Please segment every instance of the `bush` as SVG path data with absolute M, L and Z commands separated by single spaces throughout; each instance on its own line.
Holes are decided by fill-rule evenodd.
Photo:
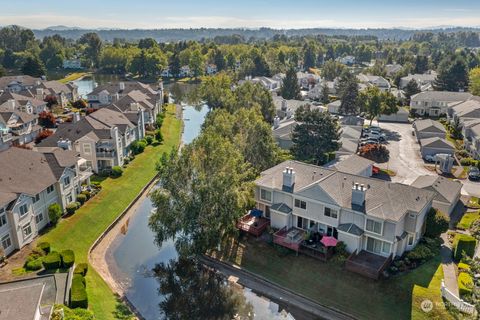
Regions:
M 454 239 L 453 248 L 454 246 L 454 259 L 459 262 L 462 258 L 462 253 L 465 252 L 466 256 L 473 257 L 475 251 L 476 243 L 476 239 L 473 237 L 468 235 L 462 234 L 457 234 Z
M 139 154 L 143 152 L 146 146 L 146 141 L 142 140 L 138 141 L 135 141 L 131 143 L 130 148 L 134 155 Z
M 52 225 L 56 225 L 62 215 L 62 210 L 59 204 L 55 203 L 52 203 L 48 208 L 48 214 L 50 222 Z
M 151 145 L 153 141 L 153 136 L 149 135 L 147 135 L 146 137 L 145 135 L 145 140 L 147 144 L 147 145 Z
M 155 138 L 159 143 L 163 142 L 163 136 L 160 129 L 159 129 L 155 131 Z
M 61 252 L 62 264 L 63 267 L 65 268 L 69 268 L 74 265 L 75 260 L 75 256 L 73 251 L 71 250 L 65 250 Z
M 43 258 L 43 266 L 48 270 L 52 270 L 57 269 L 61 267 L 61 257 L 59 253 L 55 251 L 51 251 L 48 255 Z
M 50 248 L 50 243 L 46 242 L 40 242 L 39 244 L 38 242 L 37 248 L 41 249 L 45 254 L 48 254 L 50 252 L 51 246 Z
M 467 157 L 466 158 L 462 158 L 460 161 L 460 163 L 462 166 L 466 166 L 475 165 L 476 163 L 476 162 L 473 158 Z
M 84 195 L 85 195 L 87 201 L 88 200 L 91 198 L 91 192 L 86 190 L 84 191 L 83 191 L 79 194 Z
M 464 263 L 463 264 L 462 262 L 458 264 L 458 269 L 461 270 L 466 271 L 470 271 L 470 266 L 468 264 Z
M 473 286 L 473 280 L 469 273 L 463 272 L 461 272 L 458 277 L 458 284 L 460 296 L 461 297 L 465 295 L 470 295 L 472 294 Z
M 95 318 L 93 312 L 89 310 L 83 309 L 71 309 L 64 305 L 55 305 L 54 311 L 53 311 L 52 315 L 51 320 L 94 320 Z
M 406 258 L 410 260 L 421 261 L 419 262 L 425 261 L 435 256 L 435 252 L 428 246 L 425 244 L 418 244 L 414 249 L 410 251 L 406 254 Z
M 384 145 L 376 144 L 369 144 L 371 145 L 366 145 L 361 147 L 359 151 L 359 155 L 363 157 L 378 163 L 387 162 L 389 159 L 389 151 Z
M 112 177 L 118 177 L 122 176 L 123 172 L 123 169 L 119 166 L 114 166 L 111 173 Z
M 436 238 L 440 236 L 440 234 L 448 230 L 449 224 L 449 218 L 445 214 L 440 211 L 431 208 L 427 215 L 426 222 L 426 226 L 425 237 Z
M 88 308 L 88 298 L 86 290 L 86 285 L 85 279 L 82 275 L 78 274 L 74 274 L 72 281 L 71 292 L 70 303 L 70 307 L 73 308 L 84 308 L 84 309 Z
M 86 195 L 82 194 L 78 194 L 77 196 L 77 200 L 82 206 L 87 200 L 87 199 Z
M 81 274 L 82 276 L 86 276 L 88 269 L 88 264 L 86 263 L 80 263 L 76 265 L 74 272 L 74 274 Z
M 36 271 L 42 269 L 43 265 L 42 262 L 42 258 L 38 258 L 34 260 L 26 261 L 26 262 L 24 266 L 26 270 L 32 271 Z
M 79 207 L 79 203 L 75 202 L 71 202 L 73 203 L 68 204 L 66 208 L 67 214 L 71 215 L 72 214 L 76 213 L 75 212 L 78 208 Z

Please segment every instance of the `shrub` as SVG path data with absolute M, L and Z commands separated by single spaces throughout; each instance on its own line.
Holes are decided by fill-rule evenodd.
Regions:
M 449 218 L 445 214 L 440 211 L 431 208 L 427 214 L 426 223 L 426 228 L 425 235 L 426 237 L 435 238 L 439 237 L 441 233 L 445 232 L 449 226 Z
M 91 198 L 91 192 L 86 190 L 83 191 L 79 194 L 84 195 L 85 195 L 87 201 L 88 200 Z M 77 198 L 78 200 L 78 197 Z
M 54 132 L 53 131 L 48 129 L 43 129 L 45 130 L 40 131 L 36 137 L 35 139 L 35 143 L 38 144 L 45 139 L 52 135 L 53 135 Z
M 411 260 L 420 261 L 424 261 L 429 259 L 435 256 L 435 252 L 430 249 L 426 244 L 418 244 L 414 249 L 410 251 L 406 254 L 406 258 Z
M 473 288 L 473 280 L 469 273 L 463 272 L 461 272 L 458 277 L 458 282 L 459 292 L 461 297 L 465 295 L 471 295 Z
M 43 258 L 43 266 L 48 270 L 52 270 L 57 269 L 61 267 L 61 257 L 59 253 L 55 251 L 51 251 L 48 255 Z
M 159 129 L 155 131 L 155 138 L 159 143 L 163 142 L 163 136 L 160 129 Z
M 467 264 L 462 262 L 458 264 L 458 269 L 461 270 L 466 271 L 470 271 L 470 266 Z
M 151 145 L 153 141 L 153 136 L 149 135 L 147 135 L 146 137 L 145 135 L 145 140 L 147 144 L 147 145 Z
M 54 311 L 53 311 L 52 315 L 51 320 L 94 320 L 95 318 L 93 312 L 89 310 L 83 309 L 71 309 L 64 305 L 55 305 Z
M 69 268 L 74 265 L 75 260 L 75 256 L 73 251 L 71 250 L 65 250 L 61 252 L 62 264 L 63 267 L 65 268 Z
M 76 210 L 77 210 L 79 206 L 78 206 L 77 202 L 73 202 L 69 204 L 68 204 L 66 208 L 67 214 L 72 215 L 70 214 L 74 214 Z
M 361 147 L 359 151 L 359 155 L 363 157 L 378 163 L 387 162 L 389 159 L 389 151 L 384 145 L 376 144 L 369 144 L 371 145 L 366 145 Z
M 114 177 L 118 177 L 122 176 L 123 172 L 123 169 L 119 166 L 114 166 L 112 169 L 111 175 Z
M 454 251 L 454 259 L 459 262 L 462 258 L 462 253 L 465 252 L 466 256 L 473 257 L 475 251 L 476 243 L 476 239 L 471 236 L 463 234 L 457 234 L 454 239 L 454 245 L 453 243 Z
M 45 254 L 48 254 L 50 252 L 51 246 L 50 248 L 50 243 L 48 242 L 40 242 L 39 244 L 38 242 L 37 248 L 41 249 Z
M 41 258 L 37 258 L 37 259 L 29 261 L 26 261 L 25 265 L 24 266 L 26 270 L 32 271 L 36 271 L 42 269 L 43 265 L 42 263 L 42 259 Z
M 134 155 L 139 154 L 143 152 L 146 146 L 146 141 L 141 140 L 139 141 L 135 141 L 131 143 L 130 148 Z
M 74 274 L 81 274 L 82 276 L 86 276 L 88 269 L 88 264 L 86 263 L 80 263 L 76 265 L 74 272 Z
M 73 308 L 84 308 L 84 309 L 88 308 L 88 298 L 86 290 L 85 279 L 82 275 L 78 274 L 74 274 L 72 281 L 71 292 L 70 303 L 70 307 Z
M 87 200 L 87 198 L 85 194 L 78 194 L 77 196 L 77 200 L 82 206 Z
M 463 157 L 460 161 L 460 164 L 463 166 L 468 166 L 472 165 L 477 162 L 472 158 L 468 157 L 464 158 Z
M 52 203 L 48 208 L 48 214 L 50 222 L 52 225 L 56 225 L 62 214 L 62 210 L 59 204 L 55 203 Z

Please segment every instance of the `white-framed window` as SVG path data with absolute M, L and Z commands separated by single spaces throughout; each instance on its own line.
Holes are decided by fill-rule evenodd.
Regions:
M 40 194 L 36 194 L 34 198 L 33 196 L 33 202 L 35 203 L 39 201 L 40 199 Z
M 11 246 L 12 244 L 10 236 L 10 234 L 8 234 L 6 235 L 1 238 L 1 242 L 3 247 L 5 250 Z
M 38 224 L 44 220 L 43 213 L 39 213 L 39 214 L 35 216 L 36 223 Z
M 366 230 L 377 234 L 382 234 L 382 223 L 374 220 L 368 219 L 366 221 Z
M 271 202 L 272 200 L 272 192 L 264 189 L 261 189 L 260 192 L 260 198 L 263 200 Z
M 23 228 L 23 232 L 24 238 L 25 238 L 29 237 L 32 233 L 32 231 L 30 223 L 26 225 Z
M 68 203 L 69 203 L 73 202 L 73 198 L 72 193 L 69 193 L 66 197 Z
M 299 216 L 297 216 L 297 228 L 304 229 L 304 230 L 308 229 L 309 221 L 310 220 Z
M 91 155 L 91 145 L 88 143 L 83 143 L 83 153 L 87 155 Z
M 54 191 L 54 185 L 50 185 L 52 186 L 47 187 L 47 193 L 49 194 Z
M 325 207 L 324 212 L 324 214 L 325 216 L 337 219 L 338 218 L 338 214 L 336 210 L 328 207 Z
M 28 214 L 28 205 L 26 204 L 24 204 L 19 207 L 20 215 L 20 216 L 24 216 L 27 212 Z
M 2 227 L 7 224 L 7 219 L 6 215 L 5 210 L 4 208 L 0 208 L 0 227 Z
M 410 246 L 414 244 L 414 236 L 413 234 L 409 234 L 408 236 L 408 240 L 407 244 Z
M 63 180 L 64 182 L 64 186 L 67 187 L 70 185 L 70 178 L 71 177 L 67 176 L 66 177 L 65 176 Z
M 298 199 L 295 199 L 294 204 L 295 207 L 303 209 L 306 209 L 306 202 L 302 200 Z
M 379 240 L 374 238 L 368 237 L 367 239 L 367 243 L 366 247 L 367 251 L 369 251 L 378 254 L 387 254 L 387 255 L 391 253 L 391 244 L 387 242 Z

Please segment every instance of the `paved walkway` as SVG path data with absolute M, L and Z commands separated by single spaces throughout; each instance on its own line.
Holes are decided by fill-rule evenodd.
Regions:
M 443 233 L 441 236 L 443 243 L 441 246 L 441 252 L 440 252 L 442 260 L 442 266 L 444 274 L 444 282 L 447 289 L 448 289 L 458 297 L 459 296 L 459 292 L 457 278 L 456 274 L 455 265 L 453 261 L 453 256 L 452 249 L 448 240 L 447 233 Z

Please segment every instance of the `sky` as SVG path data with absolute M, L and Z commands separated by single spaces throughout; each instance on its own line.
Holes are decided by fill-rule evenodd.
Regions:
M 461 26 L 480 27 L 480 0 L 398 0 L 394 1 L 360 0 L 242 0 L 232 1 L 220 0 L 57 0 L 0 0 L 0 26 L 15 24 L 31 28 L 42 28 L 61 25 L 72 27 L 93 28 L 116 28 L 129 29 L 218 27 L 222 28 L 243 27 L 249 28 L 270 27 L 279 29 L 324 27 L 339 28 L 425 28 L 441 26 Z

